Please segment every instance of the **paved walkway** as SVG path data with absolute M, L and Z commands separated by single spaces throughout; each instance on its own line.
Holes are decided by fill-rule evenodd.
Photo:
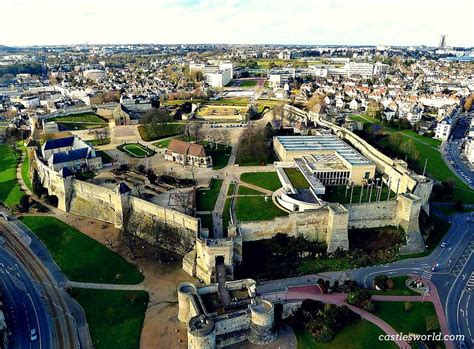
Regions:
M 347 295 L 341 293 L 327 294 L 308 292 L 307 286 L 303 287 L 298 287 L 292 288 L 287 292 L 272 298 L 274 299 L 295 300 L 310 299 L 329 304 L 342 305 L 346 306 L 362 318 L 374 324 L 387 334 L 392 335 L 396 335 L 399 333 L 382 319 L 373 314 L 351 305 L 345 302 Z M 410 348 L 409 344 L 405 341 L 400 340 L 395 342 L 398 347 L 403 349 Z
M 95 283 L 91 283 L 81 282 L 69 281 L 66 283 L 66 287 L 67 286 L 75 288 L 94 289 L 117 290 L 123 290 L 132 291 L 141 290 L 145 290 L 143 283 L 138 284 L 134 285 L 122 284 L 117 284 Z

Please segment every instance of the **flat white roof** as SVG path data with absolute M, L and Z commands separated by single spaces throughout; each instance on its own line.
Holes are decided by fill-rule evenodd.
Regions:
M 287 152 L 298 152 L 305 151 L 309 152 L 313 151 L 317 152 L 322 151 L 335 151 L 351 165 L 368 165 L 373 163 L 367 159 L 338 137 L 333 135 L 317 135 L 313 136 L 275 136 Z

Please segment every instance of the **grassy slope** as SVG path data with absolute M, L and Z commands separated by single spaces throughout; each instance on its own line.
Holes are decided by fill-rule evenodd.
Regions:
M 21 174 L 22 178 L 25 183 L 25 184 L 31 191 L 33 190 L 32 185 L 32 183 L 30 175 L 30 163 L 28 155 L 28 152 L 25 151 L 25 157 L 21 167 Z
M 276 172 L 248 172 L 241 174 L 240 180 L 247 183 L 255 185 L 268 190 L 275 191 L 281 187 L 280 181 Z
M 214 208 L 223 180 L 219 179 L 212 179 L 211 186 L 209 190 L 198 190 L 196 194 L 197 208 L 198 211 L 212 211 Z
M 0 201 L 6 205 L 11 207 L 19 204 L 21 197 L 25 195 L 21 190 L 17 182 L 16 176 L 17 158 L 12 148 L 6 145 L 0 144 Z
M 82 289 L 73 289 L 73 297 L 79 302 L 84 309 L 91 334 L 92 341 L 95 348 L 99 349 L 118 348 L 130 349 L 139 348 L 140 337 L 148 301 L 148 293 L 144 291 L 121 291 Z
M 401 134 L 405 140 L 413 139 L 421 157 L 416 161 L 419 168 L 424 168 L 425 160 L 428 159 L 427 166 L 427 173 L 434 178 L 440 181 L 452 180 L 455 184 L 454 194 L 455 196 L 454 200 L 460 200 L 466 203 L 474 203 L 474 191 L 470 190 L 468 186 L 457 177 L 449 168 L 445 163 L 438 149 L 437 149 L 441 143 L 439 140 L 432 139 L 418 134 L 412 130 L 397 130 L 381 124 L 380 121 L 364 115 L 360 115 L 356 116 L 350 116 L 355 120 L 361 121 L 366 124 L 371 123 L 382 125 L 383 128 L 384 132 L 388 134 L 396 132 Z
M 426 318 L 429 316 L 437 315 L 436 314 L 433 304 L 429 302 L 411 302 L 412 309 L 405 311 L 405 302 L 376 302 L 376 310 L 375 315 L 381 318 L 393 327 L 398 332 L 402 332 L 406 334 L 411 333 L 425 334 L 433 332 L 431 331 L 427 332 L 426 325 Z
M 143 141 L 147 141 L 145 142 L 156 140 L 167 137 L 178 135 L 183 133 L 184 128 L 185 124 L 171 123 L 167 124 L 165 129 L 160 128 L 156 133 L 152 131 L 149 125 L 139 125 L 138 130 Z
M 284 168 L 284 170 L 286 174 L 291 182 L 294 188 L 309 189 L 310 187 L 309 183 L 307 181 L 304 176 L 298 169 L 294 168 Z
M 100 283 L 129 284 L 135 284 L 143 281 L 143 275 L 139 271 L 120 256 L 93 239 L 84 234 L 72 227 L 53 217 L 43 216 L 24 216 L 20 219 L 40 238 L 49 250 L 55 261 L 67 277 L 73 281 Z

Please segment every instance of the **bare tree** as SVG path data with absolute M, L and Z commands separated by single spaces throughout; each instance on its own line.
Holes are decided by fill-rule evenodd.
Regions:
M 229 130 L 223 129 L 220 133 L 220 139 L 221 143 L 227 146 L 229 146 L 231 142 L 230 139 L 230 135 Z
M 194 190 L 191 191 L 179 192 L 175 194 L 175 197 L 179 204 L 183 209 L 185 214 L 189 214 L 188 213 L 194 205 Z
M 186 124 L 185 130 L 184 128 L 184 133 L 188 138 L 189 141 L 193 140 L 198 143 L 202 140 L 202 133 L 201 131 L 202 127 L 202 123 L 201 123 L 197 121 L 191 121 Z
M 117 236 L 109 231 L 108 231 L 104 234 L 105 242 L 106 240 L 106 245 L 112 248 L 114 247 L 114 245 L 117 241 Z

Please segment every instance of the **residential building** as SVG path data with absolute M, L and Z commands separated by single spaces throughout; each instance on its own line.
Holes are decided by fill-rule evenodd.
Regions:
M 436 139 L 443 140 L 447 140 L 449 137 L 451 132 L 452 122 L 450 119 L 446 118 L 436 124 L 436 126 L 434 138 Z

